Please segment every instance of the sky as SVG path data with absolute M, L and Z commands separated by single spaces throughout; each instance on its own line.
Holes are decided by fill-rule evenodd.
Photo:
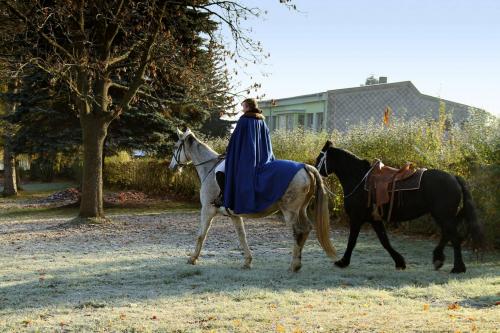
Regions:
M 397 0 L 351 0 L 347 1 L 331 0 L 295 0 L 298 11 L 289 10 L 276 0 L 244 0 L 244 4 L 261 8 L 269 13 L 263 17 L 249 20 L 247 26 L 252 29 L 251 36 L 262 43 L 266 52 L 272 56 L 262 63 L 245 68 L 246 76 L 241 74 L 239 80 L 245 84 L 255 80 L 263 85 L 258 94 L 265 94 L 265 99 L 282 98 L 343 88 L 360 86 L 369 75 L 388 77 L 388 82 L 411 81 L 422 93 L 481 108 L 500 116 L 500 0 Z

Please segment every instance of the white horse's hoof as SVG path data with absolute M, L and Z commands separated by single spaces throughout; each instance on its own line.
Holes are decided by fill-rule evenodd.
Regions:
M 252 267 L 252 262 L 253 258 L 251 257 L 247 258 L 245 258 L 245 262 L 243 266 L 241 267 L 244 269 L 251 269 Z

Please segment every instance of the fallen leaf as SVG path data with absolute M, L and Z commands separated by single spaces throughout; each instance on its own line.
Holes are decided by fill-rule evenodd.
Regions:
M 456 302 L 453 303 L 448 305 L 448 310 L 456 310 L 460 309 L 460 305 Z
M 236 326 L 241 326 L 241 320 L 233 320 L 233 325 Z
M 157 320 L 157 316 L 155 315 L 154 314 L 151 318 L 151 320 Z
M 424 304 L 423 306 L 423 310 L 426 311 L 428 311 L 430 307 L 430 305 L 428 304 Z
M 121 320 L 125 320 L 126 316 L 124 313 L 120 313 L 119 319 L 120 318 Z
M 285 327 L 282 325 L 281 324 L 277 324 L 276 328 L 276 332 L 281 333 L 285 333 L 286 331 Z

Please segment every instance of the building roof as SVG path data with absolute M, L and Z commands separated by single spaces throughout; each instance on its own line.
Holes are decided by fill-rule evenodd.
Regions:
M 446 103 L 450 103 L 460 105 L 464 107 L 469 107 L 468 105 L 428 95 L 422 94 L 411 81 L 399 81 L 401 82 L 385 83 L 361 86 L 328 90 L 324 92 L 281 98 L 274 99 L 279 105 L 296 104 L 298 99 L 304 100 L 300 102 L 310 102 L 320 100 L 326 100 L 328 94 L 333 94 L 354 93 L 390 89 L 406 87 L 412 90 L 425 99 L 438 99 L 443 101 Z M 259 102 L 261 107 L 269 107 L 272 100 L 264 100 Z

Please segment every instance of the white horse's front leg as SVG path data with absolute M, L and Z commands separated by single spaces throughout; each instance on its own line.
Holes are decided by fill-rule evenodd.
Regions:
M 247 268 L 247 269 L 251 268 L 252 259 L 253 259 L 251 250 L 250 249 L 247 243 L 246 234 L 244 226 L 243 219 L 240 217 L 232 216 L 231 219 L 235 227 L 238 234 L 240 245 L 242 248 L 244 252 L 245 262 L 243 266 L 243 268 Z
M 207 204 L 202 207 L 201 212 L 200 226 L 197 239 L 196 244 L 195 250 L 188 260 L 188 264 L 195 264 L 200 254 L 209 229 L 214 217 L 216 214 L 216 210 L 214 206 Z

